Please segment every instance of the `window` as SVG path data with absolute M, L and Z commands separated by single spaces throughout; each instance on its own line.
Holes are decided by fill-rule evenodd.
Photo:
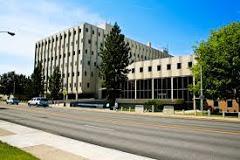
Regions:
M 93 72 L 91 72 L 91 77 L 93 77 Z
M 87 71 L 85 71 L 85 76 L 87 76 Z
M 99 38 L 101 34 L 100 33 L 99 31 L 98 34 Z
M 181 63 L 177 63 L 177 69 L 181 69 Z
M 94 55 L 94 52 L 92 50 L 92 55 Z
M 132 73 L 135 73 L 135 68 L 132 68 Z
M 140 72 L 143 72 L 143 67 L 140 67 Z
M 77 76 L 81 75 L 80 74 L 79 70 L 77 73 Z
M 81 81 L 79 84 L 80 88 L 81 86 Z
M 88 61 L 88 65 L 90 65 L 90 61 Z
M 85 28 L 85 31 L 88 32 L 88 28 Z
M 171 70 L 171 64 L 167 64 L 167 70 Z
M 68 78 L 70 75 L 68 72 L 67 74 Z
M 94 30 L 92 30 L 92 34 L 94 34 Z
M 85 52 L 87 55 L 88 50 L 86 48 Z
M 91 44 L 91 40 L 89 38 L 88 43 Z
M 227 100 L 227 107 L 232 107 L 232 100 Z
M 94 66 L 96 66 L 96 62 L 94 62 Z
M 79 27 L 78 32 L 81 33 L 81 29 Z
M 152 71 L 152 67 L 150 65 L 148 68 L 149 73 L 150 72 Z
M 157 67 L 157 71 L 160 71 L 161 69 L 161 65 L 158 65 Z
M 80 50 L 78 50 L 78 54 L 80 54 Z
M 87 82 L 87 88 L 91 87 L 90 86 L 89 82 L 88 84 Z
M 75 51 L 73 51 L 73 55 L 75 55 Z
M 74 76 L 74 72 L 72 72 L 72 76 Z
M 192 62 L 188 62 L 188 67 L 191 68 L 192 68 Z

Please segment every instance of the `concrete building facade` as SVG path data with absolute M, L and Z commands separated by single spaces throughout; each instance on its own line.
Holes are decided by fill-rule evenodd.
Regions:
M 193 96 L 188 90 L 188 85 L 193 83 L 193 78 L 191 69 L 194 62 L 195 64 L 194 57 L 191 55 L 188 56 L 172 57 L 141 61 L 135 62 L 127 67 L 132 71 L 128 75 L 129 81 L 125 83 L 122 87 L 123 89 L 122 93 L 121 98 L 128 99 L 172 99 L 170 100 L 179 99 L 183 99 L 188 103 L 192 102 Z
M 43 67 L 43 76 L 45 84 L 45 89 L 48 93 L 48 79 L 53 72 L 54 68 L 58 66 L 62 75 L 63 81 L 63 86 L 67 92 L 67 98 L 72 99 L 77 99 L 83 97 L 97 97 L 100 88 L 102 88 L 102 84 L 103 80 L 98 77 L 98 71 L 97 67 L 100 65 L 101 61 L 99 54 L 100 48 L 104 46 L 104 40 L 106 36 L 110 31 L 112 27 L 111 25 L 105 24 L 104 27 L 95 26 L 87 23 L 85 23 L 78 26 L 70 28 L 61 32 L 60 32 L 36 42 L 35 49 L 35 59 L 34 66 L 36 67 L 38 63 L 41 63 Z M 132 64 L 131 66 L 146 63 L 154 63 L 151 60 L 157 59 L 157 61 L 162 58 L 171 57 L 166 51 L 162 51 L 152 48 L 150 43 L 146 45 L 130 39 L 125 37 L 125 41 L 129 44 L 131 50 L 130 54 L 132 55 L 131 60 Z M 131 79 L 133 75 L 129 74 L 129 78 Z

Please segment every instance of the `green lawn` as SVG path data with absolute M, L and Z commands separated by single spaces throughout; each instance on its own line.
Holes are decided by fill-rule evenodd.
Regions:
M 15 147 L 9 145 L 0 141 L 0 160 L 39 160 L 39 159 L 35 157 L 30 154 L 23 151 Z

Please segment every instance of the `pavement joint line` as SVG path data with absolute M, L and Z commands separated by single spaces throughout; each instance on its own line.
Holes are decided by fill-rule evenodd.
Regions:
M 240 131 L 230 131 L 218 129 L 209 129 L 206 127 L 201 127 L 193 125 L 192 126 L 176 125 L 171 125 L 153 124 L 149 124 L 146 126 L 145 126 L 146 124 L 138 122 L 127 122 L 129 126 L 130 125 L 135 126 L 139 126 L 147 128 L 150 127 L 162 128 L 173 129 L 182 129 L 186 131 L 203 131 L 200 133 L 209 132 L 224 134 L 239 135 L 240 135 Z M 64 112 L 65 116 L 61 115 L 58 114 L 60 113 L 54 113 L 50 112 L 52 113 L 47 113 L 53 115 L 60 117 L 69 118 L 66 113 L 65 114 Z M 118 124 L 124 125 L 124 123 L 120 123 L 119 121 L 115 121 L 111 120 L 112 121 L 107 122 L 116 125 L 120 125 Z M 80 120 L 84 119 L 84 118 L 76 116 L 71 115 L 71 118 L 75 119 Z M 32 110 L 31 111 L 39 113 L 39 112 L 42 113 L 46 114 L 46 112 L 44 112 L 41 110 L 36 110 L 38 111 Z M 100 122 L 97 120 L 109 120 L 106 118 L 99 118 L 95 121 L 98 122 Z M 28 110 L 24 110 L 26 111 L 32 113 Z M 89 120 L 87 119 L 85 117 L 85 120 Z M 190 130 L 185 130 L 188 129 Z M 95 118 L 96 120 L 96 117 Z
M 6 121 L 4 121 L 0 120 L 0 128 L 3 128 L 7 130 L 11 130 L 14 128 L 23 128 L 19 129 L 16 135 L 12 135 L 1 137 L 0 135 L 0 140 L 20 148 L 33 147 L 37 145 L 45 145 L 53 147 L 57 149 L 59 149 L 85 158 L 89 160 L 120 160 L 124 159 L 135 160 L 153 160 L 153 159 L 146 157 L 136 155 L 113 149 L 103 147 L 79 141 L 65 137 L 49 133 L 39 130 L 8 122 L 7 123 L 10 125 L 6 126 L 7 125 L 2 126 L 3 123 L 7 124 L 6 123 Z M 36 132 L 37 131 L 38 133 L 30 136 L 26 136 L 26 134 L 20 132 L 22 129 L 29 129 Z M 25 143 L 27 139 L 28 141 L 29 142 Z M 59 160 L 61 160 L 61 157 L 59 157 Z M 111 155 L 113 156 L 108 156 Z

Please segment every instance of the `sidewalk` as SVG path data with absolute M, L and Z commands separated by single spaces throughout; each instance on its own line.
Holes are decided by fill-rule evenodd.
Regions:
M 145 157 L 135 155 L 120 151 L 91 144 L 79 141 L 64 137 L 52 134 L 39 130 L 0 120 L 0 140 L 14 146 L 24 150 L 43 160 L 126 160 L 152 160 L 152 159 Z

